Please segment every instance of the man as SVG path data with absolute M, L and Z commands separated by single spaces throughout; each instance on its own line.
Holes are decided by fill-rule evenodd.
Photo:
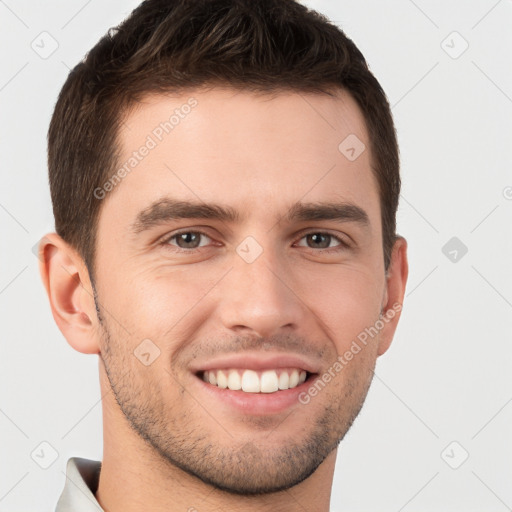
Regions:
M 292 0 L 146 0 L 119 27 L 105 36 L 70 74 L 60 94 L 49 130 L 49 175 L 56 227 L 40 244 L 42 277 L 57 324 L 72 347 L 85 354 L 98 354 L 104 425 L 103 462 L 72 458 L 67 463 L 67 482 L 56 510 L 157 511 L 328 511 L 337 447 L 363 406 L 377 358 L 389 348 L 399 319 L 408 272 L 405 240 L 394 232 L 400 185 L 398 151 L 394 127 L 386 97 L 355 45 L 323 17 Z

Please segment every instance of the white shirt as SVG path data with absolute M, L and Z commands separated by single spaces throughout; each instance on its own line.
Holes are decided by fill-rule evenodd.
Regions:
M 101 466 L 101 462 L 77 457 L 73 457 L 68 460 L 66 468 L 66 482 L 62 493 L 56 507 L 55 512 L 101 512 L 103 510 L 97 501 L 95 495 L 98 485 Z

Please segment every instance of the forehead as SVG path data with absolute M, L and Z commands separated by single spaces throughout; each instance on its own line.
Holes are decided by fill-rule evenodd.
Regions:
M 193 90 L 175 95 L 151 95 L 144 98 L 126 113 L 119 131 L 119 170 L 124 169 L 107 197 L 108 208 L 117 209 L 119 218 L 132 223 L 136 214 L 145 209 L 159 197 L 167 195 L 182 200 L 230 205 L 240 213 L 240 219 L 275 218 L 283 216 L 287 207 L 299 201 L 312 202 L 345 200 L 362 207 L 371 216 L 378 216 L 378 198 L 377 185 L 371 169 L 370 143 L 363 116 L 354 99 L 346 92 L 340 91 L 333 97 L 323 94 L 302 93 L 286 91 L 265 95 L 226 88 L 215 88 L 210 90 Z

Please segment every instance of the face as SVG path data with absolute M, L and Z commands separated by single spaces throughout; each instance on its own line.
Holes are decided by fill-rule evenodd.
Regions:
M 291 487 L 311 475 L 344 436 L 366 398 L 379 348 L 380 333 L 373 337 L 340 371 L 332 368 L 364 330 L 376 324 L 386 299 L 378 189 L 370 165 L 369 140 L 361 113 L 350 95 L 340 92 L 337 97 L 282 92 L 270 98 L 223 88 L 180 95 L 148 97 L 127 114 L 120 132 L 119 180 L 111 181 L 102 203 L 97 236 L 95 286 L 101 324 L 98 336 L 105 369 L 120 410 L 130 424 L 165 464 L 176 466 L 218 488 L 241 494 L 270 492 Z M 324 385 L 308 392 L 323 378 Z M 349 149 L 341 144 L 350 135 Z

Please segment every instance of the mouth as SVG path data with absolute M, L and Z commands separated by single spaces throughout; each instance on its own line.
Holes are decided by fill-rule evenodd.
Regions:
M 207 383 L 218 388 L 245 393 L 253 393 L 270 394 L 282 391 L 294 389 L 307 381 L 312 379 L 316 374 L 309 372 L 304 369 L 296 367 L 284 368 L 269 369 L 257 371 L 252 369 L 230 368 L 223 368 L 213 369 L 196 372 L 197 377 Z
M 189 368 L 194 378 L 199 395 L 204 397 L 204 403 L 209 404 L 226 414 L 234 414 L 266 416 L 282 413 L 301 404 L 300 397 L 313 383 L 320 374 L 322 367 L 319 360 L 310 360 L 298 354 L 282 353 L 245 352 L 241 354 L 233 354 L 197 362 Z

